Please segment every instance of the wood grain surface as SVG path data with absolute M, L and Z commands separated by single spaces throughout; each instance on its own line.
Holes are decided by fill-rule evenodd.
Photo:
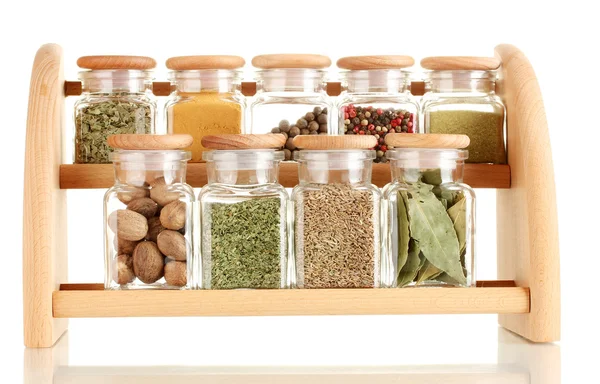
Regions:
M 225 150 L 226 149 L 278 149 L 283 147 L 286 142 L 286 137 L 281 134 L 222 134 L 218 135 L 207 135 L 202 137 L 201 142 L 204 148 Z
M 433 57 L 427 57 L 421 60 L 420 64 L 424 69 L 433 70 L 494 70 L 498 69 L 501 63 L 500 59 L 493 57 L 458 56 L 437 56 Z
M 340 69 L 355 70 L 393 69 L 397 69 L 406 68 L 414 65 L 414 60 L 411 56 L 395 55 L 373 55 L 371 56 L 352 56 L 340 58 L 336 64 Z
M 61 282 L 67 281 L 67 224 L 66 191 L 59 189 L 59 166 L 61 162 L 61 140 L 64 109 L 63 84 L 64 84 L 62 50 L 57 44 L 46 44 L 39 49 L 34 60 L 31 79 L 26 134 L 23 215 L 23 304 L 24 342 L 26 347 L 51 347 L 67 328 L 67 320 L 53 318 L 52 307 L 52 292 L 58 289 Z
M 152 134 L 119 134 L 108 136 L 107 141 L 108 145 L 114 148 L 129 150 L 174 150 L 187 148 L 192 144 L 194 140 L 192 136 L 188 134 L 150 135 Z
M 459 149 L 466 148 L 470 142 L 468 135 L 449 134 L 414 134 L 390 133 L 385 136 L 385 144 L 400 148 L 425 148 L 448 149 Z
M 264 69 L 293 68 L 322 69 L 331 66 L 331 59 L 327 56 L 315 54 L 267 54 L 265 55 L 261 55 L 255 56 L 252 60 L 252 65 L 257 68 Z
M 514 279 L 519 286 L 529 286 L 531 291 L 531 313 L 521 315 L 504 315 L 499 317 L 500 325 L 535 342 L 559 341 L 560 337 L 560 273 L 556 199 L 553 164 L 547 122 L 541 93 L 533 68 L 523 53 L 512 45 L 498 45 L 496 52 L 503 62 L 498 90 L 507 107 L 507 136 L 508 160 L 512 174 L 512 184 L 509 190 L 497 191 L 497 243 L 498 277 L 504 279 Z
M 123 69 L 142 70 L 152 69 L 156 67 L 156 61 L 152 58 L 144 56 L 105 55 L 100 56 L 86 56 L 80 57 L 77 61 L 77 65 L 81 68 L 85 69 L 98 70 Z
M 168 69 L 175 70 L 193 70 L 216 69 L 237 69 L 242 67 L 245 65 L 245 61 L 243 57 L 231 55 L 199 55 L 197 56 L 184 56 L 172 57 L 168 59 L 165 64 Z
M 377 140 L 374 136 L 368 135 L 341 135 L 337 136 L 329 135 L 298 135 L 293 138 L 293 144 L 299 149 L 319 150 L 354 149 L 371 149 L 377 145 Z

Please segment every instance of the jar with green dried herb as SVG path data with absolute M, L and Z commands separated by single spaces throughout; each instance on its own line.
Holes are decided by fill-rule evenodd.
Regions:
M 75 128 L 75 143 L 74 162 L 80 164 L 89 163 L 98 164 L 109 163 L 109 154 L 113 151 L 107 144 L 107 137 L 114 134 L 155 134 L 156 103 L 152 95 L 152 72 L 149 70 L 155 66 L 154 60 L 146 57 L 124 56 L 91 56 L 78 59 L 78 65 L 83 68 L 88 69 L 79 73 L 79 77 L 82 83 L 82 96 L 76 101 L 74 114 Z
M 506 163 L 505 116 L 505 108 L 501 100 L 495 93 L 496 68 L 501 64 L 493 59 L 489 60 L 489 70 L 481 70 L 482 58 L 462 58 L 451 66 L 447 65 L 449 58 L 427 58 L 423 60 L 422 66 L 427 69 L 436 69 L 428 73 L 426 80 L 426 93 L 421 100 L 421 106 L 425 133 L 448 134 L 464 134 L 469 136 L 471 143 L 467 149 L 469 153 L 468 163 L 487 163 L 502 164 Z
M 319 147 L 324 148 L 346 148 L 348 149 L 316 150 L 306 149 L 296 138 L 297 146 L 301 148 L 296 157 L 299 169 L 299 185 L 294 188 L 291 199 L 294 205 L 294 245 L 295 271 L 292 275 L 295 280 L 294 285 L 299 288 L 372 288 L 381 286 L 382 266 L 380 248 L 380 190 L 371 184 L 371 172 L 375 151 L 363 148 L 373 148 L 374 139 L 361 136 L 317 136 L 313 139 L 328 139 Z M 370 139 L 367 145 L 354 149 L 352 144 L 356 139 Z
M 402 287 L 414 285 L 438 286 L 442 285 L 459 286 L 475 286 L 475 195 L 473 189 L 462 183 L 464 163 L 469 153 L 465 150 L 447 149 L 395 149 L 388 152 L 393 180 L 382 191 L 387 208 L 383 210 L 386 217 L 385 251 L 390 261 L 389 277 L 393 286 Z
M 203 187 L 199 195 L 201 218 L 202 288 L 209 289 L 275 289 L 287 287 L 287 254 L 288 250 L 287 211 L 288 195 L 284 187 L 278 183 L 279 162 L 285 157 L 282 151 L 271 149 L 249 149 L 231 150 L 227 149 L 204 152 L 203 159 L 207 162 L 208 184 Z

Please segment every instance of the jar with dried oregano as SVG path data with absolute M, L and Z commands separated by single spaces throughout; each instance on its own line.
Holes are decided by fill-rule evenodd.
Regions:
M 278 182 L 279 163 L 284 156 L 281 150 L 248 148 L 207 151 L 203 152 L 203 159 L 207 162 L 208 184 L 203 187 L 199 195 L 201 222 L 202 289 L 275 289 L 287 287 L 287 207 L 288 195 L 285 189 Z
M 152 94 L 152 74 L 150 70 L 156 66 L 154 59 L 148 57 L 134 56 L 86 56 L 78 59 L 78 66 L 86 70 L 79 72 L 79 78 L 82 84 L 82 94 L 75 104 L 74 120 L 75 124 L 75 143 L 74 162 L 80 164 L 86 163 L 101 164 L 110 162 L 109 155 L 113 150 L 107 143 L 107 136 L 118 134 L 155 134 L 156 104 Z
M 294 188 L 291 200 L 294 205 L 294 244 L 295 272 L 291 274 L 295 280 L 294 285 L 299 288 L 372 288 L 382 286 L 382 266 L 380 250 L 380 190 L 371 184 L 371 173 L 375 151 L 367 149 L 374 146 L 375 138 L 360 136 L 324 136 L 306 137 L 314 140 L 307 142 L 301 136 L 294 140 L 297 147 L 301 148 L 296 157 L 299 169 L 299 185 Z M 312 148 L 344 148 L 340 149 L 307 149 Z
M 475 195 L 473 189 L 462 183 L 464 163 L 468 155 L 467 151 L 454 149 L 431 149 L 398 148 L 388 151 L 393 181 L 382 190 L 386 207 L 384 211 L 386 224 L 384 248 L 390 262 L 389 275 L 393 286 L 401 287 L 417 285 L 434 286 L 475 286 Z
M 445 134 L 466 134 L 470 139 L 468 163 L 487 163 L 502 164 L 506 163 L 505 116 L 505 108 L 501 100 L 495 93 L 496 69 L 501 64 L 498 60 L 491 58 L 463 57 L 456 58 L 450 57 L 431 57 L 422 60 L 421 65 L 427 69 L 434 69 L 426 75 L 426 94 L 422 97 L 421 104 L 424 128 L 426 133 Z
M 172 88 L 172 92 L 165 106 L 165 114 L 168 132 L 178 134 L 190 134 L 195 138 L 194 143 L 190 149 L 192 156 L 191 162 L 202 162 L 202 153 L 207 149 L 203 147 L 201 140 L 204 135 L 227 134 L 241 134 L 243 125 L 245 105 L 245 99 L 241 91 L 241 69 L 246 61 L 240 56 L 216 55 L 205 55 L 203 56 L 189 56 L 173 57 L 167 60 L 166 65 L 171 71 L 169 75 Z

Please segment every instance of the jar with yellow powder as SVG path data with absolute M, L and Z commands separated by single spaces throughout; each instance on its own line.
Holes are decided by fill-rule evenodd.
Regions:
M 237 56 L 185 56 L 169 58 L 165 64 L 171 71 L 169 75 L 172 91 L 170 98 L 165 107 L 165 114 L 168 132 L 172 134 L 191 134 L 195 141 L 189 149 L 192 154 L 191 162 L 202 162 L 202 154 L 205 149 L 200 142 L 204 135 L 225 134 L 242 134 L 245 100 L 241 90 L 241 69 L 245 63 L 244 58 Z

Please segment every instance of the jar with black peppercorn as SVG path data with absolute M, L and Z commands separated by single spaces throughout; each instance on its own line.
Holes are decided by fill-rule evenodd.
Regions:
M 326 56 L 310 54 L 272 54 L 256 56 L 252 61 L 253 66 L 260 69 L 256 72 L 256 83 L 257 91 L 250 105 L 250 132 L 254 134 L 269 133 L 280 133 L 286 136 L 286 144 L 284 150 L 285 160 L 293 160 L 293 152 L 297 150 L 293 143 L 293 137 L 301 135 L 325 135 L 337 132 L 330 123 L 330 114 L 332 103 L 325 89 L 326 68 L 331 65 L 331 60 Z
M 410 92 L 410 73 L 402 69 L 414 65 L 413 57 L 405 56 L 387 56 L 363 56 L 345 57 L 338 60 L 337 66 L 345 71 L 341 73 L 342 79 L 342 92 L 339 97 L 338 104 L 339 119 L 338 124 L 340 134 L 353 135 L 373 135 L 377 140 L 377 145 L 373 148 L 376 152 L 375 162 L 387 162 L 386 153 L 389 148 L 385 143 L 385 136 L 389 133 L 418 133 L 418 117 L 419 105 Z

